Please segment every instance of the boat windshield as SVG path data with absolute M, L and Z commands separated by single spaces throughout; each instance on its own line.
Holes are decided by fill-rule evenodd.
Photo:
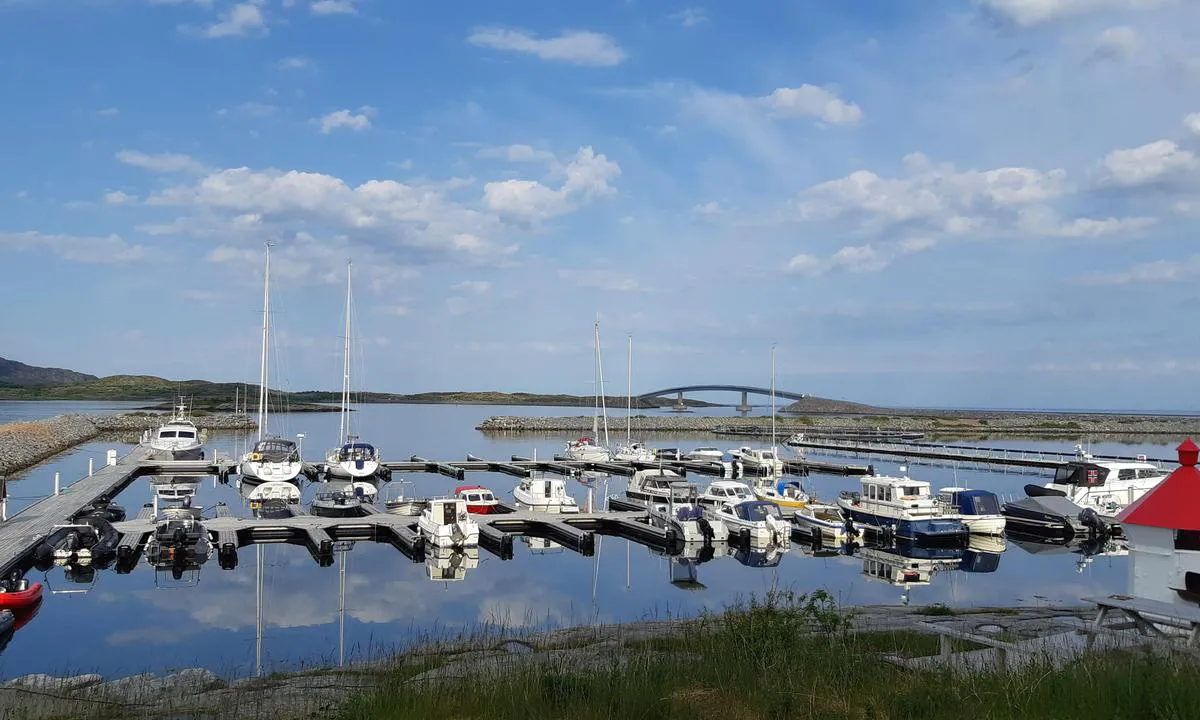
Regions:
M 766 502 L 746 502 L 736 506 L 735 510 L 738 517 L 744 520 L 751 521 L 761 521 L 765 520 L 769 517 L 777 518 L 781 517 L 778 507 L 772 503 Z
M 1001 512 L 997 497 L 989 492 L 988 494 L 970 495 L 963 494 L 960 498 L 961 508 L 964 513 L 979 515 L 999 515 Z
M 1110 471 L 1106 468 L 1098 465 L 1087 463 L 1069 463 L 1056 468 L 1053 483 L 1058 484 L 1067 484 L 1093 486 L 1104 484 Z
M 280 459 L 289 457 L 293 455 L 297 452 L 297 447 L 295 443 L 289 440 L 279 439 L 269 439 L 260 441 L 254 445 L 253 452 L 260 454 L 269 459 Z

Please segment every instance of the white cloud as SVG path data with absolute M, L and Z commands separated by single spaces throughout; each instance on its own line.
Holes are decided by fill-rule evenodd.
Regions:
M 231 108 L 222 108 L 217 111 L 217 115 L 221 117 L 234 116 L 239 116 L 247 118 L 263 118 L 268 117 L 278 112 L 279 108 L 270 104 L 255 102 L 246 102 Z
M 598 269 L 562 269 L 557 272 L 558 278 L 581 288 L 590 288 L 620 292 L 636 292 L 647 291 L 646 287 L 635 278 L 617 273 L 611 270 Z
M 328 114 L 314 121 L 319 124 L 322 134 L 330 134 L 334 129 L 344 128 L 354 131 L 363 131 L 371 127 L 371 120 L 364 111 L 356 114 L 346 108 Z
M 204 165 L 187 155 L 170 153 L 148 154 L 131 150 L 122 150 L 116 154 L 117 159 L 124 164 L 156 173 L 197 173 L 205 171 Z
M 876 246 L 871 244 L 842 247 L 825 260 L 810 254 L 799 254 L 791 258 L 785 267 L 785 273 L 814 277 L 836 271 L 843 271 L 853 273 L 869 273 L 883 270 L 900 257 L 926 251 L 934 247 L 936 243 L 935 239 L 924 237 L 913 237 L 900 242 Z
M 563 170 L 565 179 L 560 188 L 554 189 L 538 181 L 528 180 L 507 180 L 486 183 L 484 190 L 484 203 L 493 211 L 534 220 L 553 217 L 571 212 L 584 202 L 616 192 L 608 183 L 620 175 L 619 164 L 608 160 L 603 154 L 596 154 L 591 146 L 581 147 Z
M 1128 26 L 1118 26 L 1104 30 L 1092 39 L 1092 56 L 1101 59 L 1123 59 L 1128 58 L 1136 54 L 1142 46 L 1142 39 L 1134 29 Z
M 1184 125 L 1189 131 L 1196 135 L 1200 135 L 1200 113 L 1193 113 L 1188 115 L 1184 119 Z
M 376 306 L 374 311 L 378 314 L 399 317 L 405 317 L 411 315 L 413 311 L 411 308 L 403 305 L 389 305 L 385 306 Z
M 1132 265 L 1128 270 L 1116 273 L 1088 275 L 1080 278 L 1079 283 L 1089 285 L 1102 285 L 1152 284 L 1168 282 L 1192 282 L 1200 273 L 1200 254 L 1189 257 L 1181 261 L 1167 261 L 1163 260 Z
M 1160 4 L 1159 0 L 975 0 L 976 3 L 1021 26 L 1030 27 L 1066 17 L 1104 10 L 1150 8 Z
M 451 290 L 477 295 L 484 295 L 489 293 L 491 289 L 491 283 L 487 281 L 473 280 L 469 281 L 462 281 L 451 286 Z
M 115 107 L 110 107 L 98 110 L 94 114 L 99 117 L 116 117 L 120 115 L 120 110 Z
M 703 8 L 695 7 L 689 7 L 668 16 L 671 20 L 677 21 L 684 29 L 691 29 L 708 21 L 709 19 L 706 12 Z
M 1110 217 L 1102 220 L 1087 218 L 1078 218 L 1062 225 L 1050 234 L 1062 237 L 1091 238 L 1136 232 L 1148 228 L 1156 223 L 1156 219 L 1147 217 L 1119 218 Z
M 142 246 L 129 244 L 118 235 L 98 236 L 73 236 L 57 234 L 47 234 L 32 231 L 11 233 L 0 232 L 0 251 L 7 250 L 21 251 L 35 249 L 45 249 L 66 260 L 89 263 L 121 264 L 145 260 L 149 255 L 148 249 Z
M 127 194 L 121 191 L 113 191 L 104 194 L 104 203 L 112 205 L 123 205 L 136 203 L 138 199 L 136 195 Z
M 345 259 L 354 256 L 356 271 L 356 287 L 363 282 L 375 293 L 394 293 L 398 286 L 419 276 L 415 268 L 393 260 L 388 252 L 365 244 L 350 244 L 348 237 L 318 238 L 303 231 L 286 238 L 280 238 L 272 251 L 272 271 L 281 281 L 336 286 L 343 285 L 345 281 Z M 205 258 L 207 262 L 229 265 L 232 270 L 250 275 L 261 267 L 263 253 L 261 246 L 250 248 L 222 244 L 211 250 Z
M 529 145 L 521 144 L 514 144 L 506 146 L 481 148 L 477 154 L 480 158 L 501 159 L 511 162 L 551 162 L 556 159 L 555 155 L 548 151 L 535 149 Z
M 1169 179 L 1180 174 L 1200 167 L 1196 157 L 1192 152 L 1180 148 L 1175 142 L 1164 139 L 1135 148 L 1114 150 L 1103 159 L 1103 180 L 1108 184 L 1126 187 L 1141 186 Z
M 258 1 L 239 3 L 220 15 L 219 21 L 205 28 L 201 33 L 205 36 L 211 38 L 242 37 L 254 34 L 263 34 L 267 32 L 266 21 Z
M 357 14 L 357 9 L 351 0 L 315 0 L 310 7 L 312 14 L 319 15 Z
M 277 68 L 283 70 L 301 70 L 309 68 L 313 66 L 313 62 L 309 59 L 304 57 L 293 56 L 281 59 L 276 65 Z
M 850 125 L 858 123 L 862 118 L 862 112 L 858 105 L 842 101 L 834 91 L 808 84 L 804 84 L 795 88 L 782 87 L 776 89 L 770 94 L 757 100 L 768 109 L 772 117 L 781 118 L 814 117 L 828 123 L 840 125 Z
M 482 27 L 474 30 L 467 40 L 472 44 L 478 46 L 533 55 L 542 60 L 589 66 L 612 66 L 621 63 L 627 55 L 610 36 L 588 31 L 568 31 L 554 37 L 540 38 L 527 31 L 494 27 Z
M 714 201 L 709 201 L 702 204 L 698 204 L 693 207 L 692 213 L 699 216 L 713 216 L 721 214 L 723 211 L 718 202 Z

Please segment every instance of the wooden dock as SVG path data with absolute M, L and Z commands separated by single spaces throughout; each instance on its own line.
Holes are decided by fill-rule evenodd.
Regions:
M 148 457 L 149 449 L 138 447 L 112 465 L 104 465 L 93 473 L 64 488 L 56 495 L 51 495 L 35 502 L 17 514 L 0 523 L 0 577 L 7 576 L 15 570 L 23 573 L 31 566 L 27 564 L 33 551 L 57 526 L 71 523 L 77 515 L 98 501 L 112 499 L 142 473 L 142 462 Z

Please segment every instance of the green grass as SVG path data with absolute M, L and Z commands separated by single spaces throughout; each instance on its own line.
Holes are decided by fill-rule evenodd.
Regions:
M 956 611 L 941 603 L 937 603 L 932 605 L 924 607 L 917 611 L 917 614 L 928 616 L 953 616 L 958 614 Z
M 778 593 L 690 623 L 675 636 L 626 642 L 620 652 L 605 649 L 595 664 L 571 671 L 569 664 L 549 663 L 506 673 L 455 671 L 456 680 L 420 682 L 410 667 L 384 677 L 379 691 L 355 699 L 338 717 L 368 720 L 388 718 L 466 718 L 673 719 L 830 718 L 959 720 L 963 717 L 1092 720 L 1096 718 L 1200 718 L 1200 672 L 1186 661 L 1123 653 L 1091 656 L 1058 671 L 1045 666 L 1009 673 L 953 677 L 945 672 L 905 671 L 879 658 L 880 653 L 913 657 L 938 653 L 938 637 L 913 631 L 853 633 L 828 596 L 818 592 L 811 596 Z M 959 642 L 957 649 L 972 649 L 972 644 Z

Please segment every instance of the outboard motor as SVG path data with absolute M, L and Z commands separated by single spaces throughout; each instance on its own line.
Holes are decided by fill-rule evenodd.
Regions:
M 1085 508 L 1079 514 L 1078 519 L 1084 526 L 1088 528 L 1093 536 L 1102 537 L 1107 537 L 1110 533 L 1110 526 L 1099 515 L 1093 508 Z

